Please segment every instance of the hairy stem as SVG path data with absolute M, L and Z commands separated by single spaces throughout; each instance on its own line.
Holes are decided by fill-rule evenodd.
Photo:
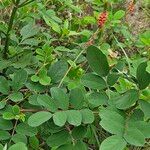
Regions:
M 35 0 L 28 0 L 24 2 L 20 5 L 19 4 L 19 8 L 24 7 L 24 6 L 29 4 Z
M 58 86 L 58 87 L 62 87 L 61 86 L 64 80 L 72 68 L 72 66 L 70 66 L 66 72 L 64 76 L 60 82 Z M 75 60 L 72 62 L 75 63 L 77 61 L 80 56 L 84 51 L 84 48 L 77 56 Z
M 15 134 L 15 130 L 17 126 L 18 120 L 17 121 L 16 119 L 15 124 L 13 128 L 13 129 L 9 143 L 10 145 L 13 135 Z
M 12 11 L 10 19 L 8 25 L 8 29 L 7 30 L 5 44 L 3 52 L 3 58 L 6 59 L 7 59 L 8 55 L 7 55 L 9 47 L 10 37 L 10 32 L 12 29 L 15 16 L 18 9 L 19 8 L 24 6 L 34 1 L 35 0 L 31 0 L 27 1 L 21 5 L 19 5 L 20 1 L 21 0 L 15 0 L 17 1 L 13 1 L 14 5 L 14 7 Z
M 128 65 L 129 69 L 129 73 L 131 70 L 130 59 L 124 49 L 121 45 L 120 43 L 115 36 L 116 35 L 113 35 L 115 40 L 116 41 L 118 45 L 121 49 L 126 58 Z
M 21 109 L 22 114 L 23 113 L 28 112 L 36 112 L 45 111 L 50 112 L 46 109 Z
M 65 79 L 68 74 L 72 68 L 72 66 L 70 66 L 61 80 L 58 86 L 58 87 L 62 87 L 61 86 Z M 73 62 L 73 63 L 77 63 L 76 62 L 78 59 L 82 54 L 85 50 L 87 46 L 88 41 L 83 47 L 83 50 L 78 54 Z M 89 40 L 89 41 L 93 41 L 98 33 L 99 31 L 99 30 L 98 28 L 94 34 L 93 34 Z
M 8 26 L 8 29 L 7 30 L 5 44 L 3 54 L 3 58 L 6 59 L 7 59 L 7 55 L 9 46 L 10 38 L 10 32 L 12 28 L 14 20 L 18 7 L 20 0 L 17 0 L 12 11 L 10 19 Z
M 100 146 L 100 143 L 96 132 L 93 125 L 90 126 L 95 137 L 98 147 Z

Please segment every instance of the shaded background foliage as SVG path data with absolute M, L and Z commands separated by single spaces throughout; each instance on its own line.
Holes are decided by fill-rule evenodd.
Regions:
M 113 0 L 83 0 L 78 1 L 66 0 L 5 0 L 0 2 L 1 15 L 0 34 L 0 117 L 0 149 L 5 150 L 25 150 L 29 149 L 34 150 L 42 149 L 63 150 L 76 150 L 81 149 L 85 150 L 89 149 L 96 150 L 117 150 L 140 149 L 149 149 L 150 127 L 150 91 L 149 87 L 150 79 L 150 55 L 149 51 L 150 41 L 150 35 L 148 19 L 149 19 L 149 1 L 145 0 L 140 3 L 135 1 Z M 134 24 L 134 19 L 138 12 L 144 20 L 143 28 L 138 24 Z M 136 26 L 140 26 L 138 30 Z

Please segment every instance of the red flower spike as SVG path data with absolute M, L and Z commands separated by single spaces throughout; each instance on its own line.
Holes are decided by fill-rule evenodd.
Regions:
M 99 17 L 98 20 L 98 25 L 101 29 L 103 27 L 108 17 L 108 12 L 102 12 Z
M 92 39 L 90 40 L 87 42 L 86 41 L 86 46 L 90 46 L 94 44 L 94 41 Z
M 131 13 L 133 13 L 135 9 L 135 5 L 133 0 L 131 0 L 131 1 L 128 6 L 128 11 Z

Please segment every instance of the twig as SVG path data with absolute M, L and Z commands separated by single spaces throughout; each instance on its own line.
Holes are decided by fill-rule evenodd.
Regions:
M 43 141 L 39 146 L 39 147 L 43 147 L 46 143 Z
M 68 126 L 67 125 L 65 126 L 70 135 L 70 136 L 72 140 L 73 145 L 75 145 L 75 140 L 72 135 L 72 132 Z
M 13 128 L 12 135 L 11 133 L 11 138 L 9 142 L 9 144 L 10 144 L 13 136 L 15 132 L 16 127 L 18 122 L 18 119 L 17 121 L 16 119 L 15 124 Z
M 98 147 L 100 147 L 100 143 L 97 135 L 94 128 L 93 129 L 93 125 L 90 125 L 93 133 L 95 137 Z
M 44 111 L 51 112 L 49 110 L 45 109 L 22 109 L 19 111 L 24 112 L 37 112 Z

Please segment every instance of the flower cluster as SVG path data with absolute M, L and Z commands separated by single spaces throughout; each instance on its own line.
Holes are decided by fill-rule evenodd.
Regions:
M 133 13 L 135 9 L 135 5 L 133 0 L 131 0 L 128 6 L 128 12 Z
M 87 47 L 93 45 L 94 43 L 93 39 L 89 40 L 87 43 L 86 41 L 86 45 Z
M 98 20 L 98 25 L 101 29 L 103 27 L 107 19 L 108 15 L 108 13 L 106 12 L 102 12 L 99 17 Z

